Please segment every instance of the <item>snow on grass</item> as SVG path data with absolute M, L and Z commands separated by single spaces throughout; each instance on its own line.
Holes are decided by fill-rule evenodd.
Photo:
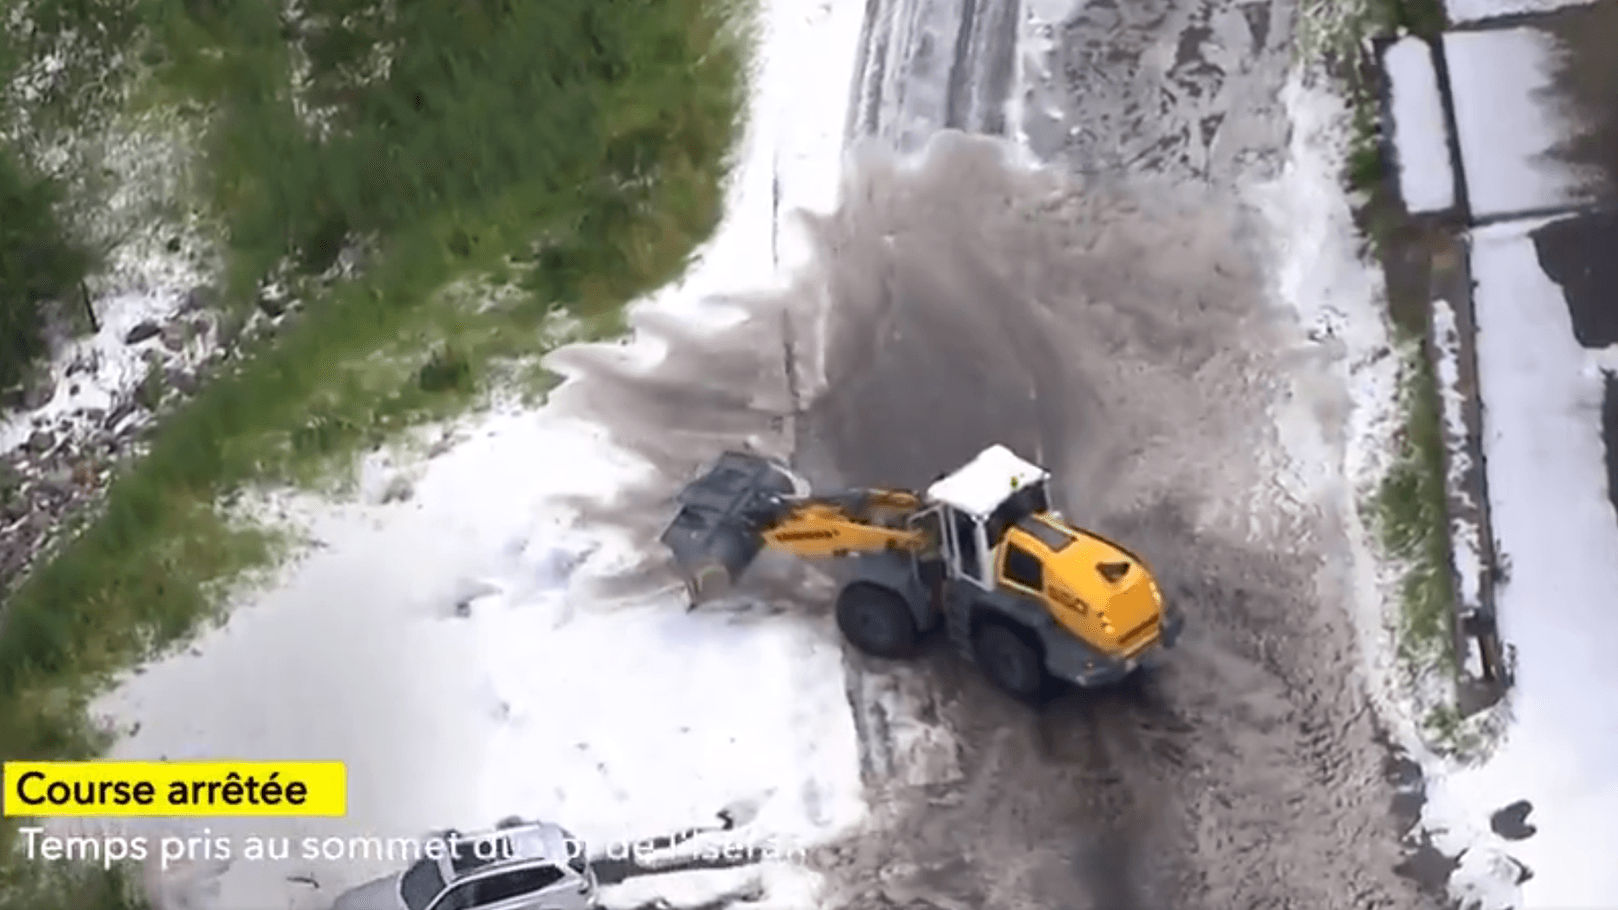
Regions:
M 1445 6 L 1449 21 L 1453 24 L 1462 24 L 1509 16 L 1547 12 L 1568 7 L 1588 5 L 1592 0 L 1446 0 Z
M 656 574 L 629 594 L 620 579 L 655 566 L 648 542 L 588 524 L 569 501 L 610 501 L 623 487 L 649 483 L 650 465 L 614 445 L 585 410 L 568 415 L 569 386 L 591 380 L 572 374 L 545 409 L 500 409 L 451 429 L 465 440 L 402 482 L 376 458 L 362 478 L 367 503 L 331 504 L 302 495 L 273 497 L 318 544 L 268 593 L 239 604 L 226 623 L 175 655 L 132 674 L 96 708 L 130 733 L 113 750 L 118 757 L 327 758 L 349 763 L 349 815 L 346 819 L 215 822 L 215 834 L 415 836 L 446 825 L 475 830 L 513 813 L 555 820 L 598 845 L 711 825 L 722 808 L 749 817 L 734 837 L 802 851 L 865 820 L 858 741 L 846 694 L 840 641 L 827 619 L 688 611 L 676 580 Z M 814 5 L 766 0 L 749 117 L 722 225 L 685 278 L 635 306 L 631 324 L 679 322 L 717 329 L 741 314 L 714 299 L 768 287 L 810 252 L 807 239 L 780 222 L 780 212 L 830 211 L 836 203 L 850 75 L 865 4 L 852 0 Z M 244 862 L 157 877 L 209 907 L 323 907 L 340 890 L 398 867 L 382 860 L 301 860 Z M 697 872 L 629 882 L 610 898 L 698 904 L 741 889 L 783 906 L 813 906 L 816 877 L 786 860 L 750 869 Z M 633 364 L 654 365 L 667 344 L 651 333 L 606 347 Z M 551 367 L 568 376 L 569 350 L 553 355 Z M 318 891 L 291 879 L 318 879 Z
M 1336 479 L 1318 476 L 1313 486 L 1324 507 L 1342 516 L 1349 555 L 1348 578 L 1323 578 L 1324 585 L 1346 584 L 1353 600 L 1369 694 L 1397 742 L 1418 762 L 1429 779 L 1444 773 L 1446 765 L 1425 747 L 1417 724 L 1425 706 L 1453 693 L 1447 672 L 1431 667 L 1413 668 L 1398 661 L 1403 582 L 1408 567 L 1388 558 L 1377 532 L 1376 495 L 1395 464 L 1406 417 L 1400 404 L 1411 358 L 1399 356 L 1387 316 L 1383 278 L 1374 261 L 1366 260 L 1349 201 L 1340 190 L 1340 176 L 1353 135 L 1353 114 L 1331 90 L 1294 79 L 1282 94 L 1294 124 L 1289 162 L 1279 181 L 1263 188 L 1257 200 L 1272 225 L 1277 267 L 1277 297 L 1295 311 L 1324 361 L 1315 371 L 1339 391 L 1317 386 L 1311 394 L 1295 395 L 1290 410 L 1277 414 L 1278 430 L 1297 464 L 1316 464 Z M 1340 460 L 1329 458 L 1325 447 L 1340 433 Z M 1306 418 L 1311 413 L 1318 423 L 1311 432 Z
M 1461 386 L 1462 342 L 1454 309 L 1447 301 L 1438 300 L 1433 302 L 1431 337 L 1435 346 L 1437 390 L 1440 398 L 1442 429 L 1446 453 L 1446 486 L 1449 499 L 1460 507 L 1454 510 L 1449 525 L 1449 542 L 1452 562 L 1459 585 L 1458 594 L 1462 610 L 1481 609 L 1483 580 L 1487 569 L 1484 561 L 1481 531 L 1477 521 L 1466 516 L 1479 506 L 1471 495 L 1467 479 L 1473 467 L 1466 416 L 1467 393 Z M 1475 647 L 1467 647 L 1462 669 L 1479 678 L 1483 671 L 1481 656 Z
M 1541 271 L 1530 233 L 1540 223 L 1516 223 L 1476 231 L 1472 254 L 1481 392 L 1488 409 L 1484 437 L 1492 524 L 1510 574 L 1496 590 L 1501 637 L 1516 650 L 1516 683 L 1509 702 L 1512 723 L 1494 754 L 1478 767 L 1462 769 L 1431 785 L 1425 821 L 1441 850 L 1466 853 L 1452 882 L 1457 893 L 1484 901 L 1484 907 L 1593 907 L 1607 905 L 1618 891 L 1618 868 L 1608 861 L 1608 845 L 1618 842 L 1618 780 L 1611 772 L 1611 756 L 1618 751 L 1618 710 L 1604 694 L 1618 689 L 1610 651 L 1614 621 L 1612 592 L 1618 589 L 1618 520 L 1607 498 L 1600 411 L 1602 391 L 1601 354 L 1578 346 L 1560 289 Z M 1536 834 L 1510 844 L 1490 830 L 1489 815 L 1520 799 L 1530 801 Z M 1511 857 L 1534 873 L 1518 885 L 1519 870 Z
M 1428 213 L 1448 210 L 1455 205 L 1455 185 L 1448 142 L 1448 135 L 1431 45 L 1420 37 L 1406 36 L 1387 48 L 1383 61 L 1389 79 L 1392 108 L 1392 139 L 1398 168 L 1400 194 L 1410 213 Z
M 1305 368 L 1294 371 L 1301 384 L 1316 375 L 1321 384 L 1303 390 L 1277 418 L 1277 426 L 1295 465 L 1317 465 L 1313 479 L 1292 481 L 1297 489 L 1315 488 L 1319 502 L 1343 516 L 1350 556 L 1349 578 L 1341 580 L 1353 591 L 1364 660 L 1379 701 L 1388 716 L 1410 716 L 1408 692 L 1397 685 L 1395 634 L 1400 568 L 1385 560 L 1369 511 L 1375 492 L 1394 462 L 1395 439 L 1404 421 L 1400 410 L 1401 362 L 1394 354 L 1381 271 L 1361 254 L 1364 247 L 1349 202 L 1341 190 L 1341 176 L 1353 135 L 1353 114 L 1341 97 L 1326 87 L 1297 76 L 1287 84 L 1282 96 L 1293 124 L 1290 159 L 1279 180 L 1262 188 L 1257 201 L 1271 226 L 1278 300 L 1295 312 L 1312 345 L 1300 345 Z M 1334 439 L 1342 447 L 1339 455 L 1330 455 Z
M 1473 217 L 1480 219 L 1551 210 L 1590 201 L 1591 188 L 1597 185 L 1598 174 L 1555 158 L 1575 133 L 1575 120 L 1559 105 L 1555 76 L 1563 49 L 1553 34 L 1526 26 L 1507 29 L 1445 33 L 1442 39 L 1449 74 L 1460 152 Z
M 1294 77 L 1281 95 L 1293 122 L 1290 160 L 1280 179 L 1258 188 L 1255 199 L 1270 225 L 1275 267 L 1275 296 L 1296 314 L 1301 330 L 1295 355 L 1301 363 L 1293 373 L 1297 386 L 1277 416 L 1277 427 L 1291 456 L 1292 468 L 1282 475 L 1294 499 L 1313 501 L 1344 492 L 1341 469 L 1330 450 L 1341 428 L 1326 425 L 1341 418 L 1351 423 L 1395 397 L 1384 314 L 1380 273 L 1360 256 L 1361 244 L 1349 204 L 1341 189 L 1342 164 L 1352 116 L 1342 100 L 1325 88 Z M 1380 446 L 1360 437 L 1381 438 L 1375 424 L 1354 429 L 1346 441 L 1347 457 L 1354 459 Z M 1297 474 L 1307 468 L 1311 476 Z
M 221 266 L 218 228 L 203 216 L 176 206 L 189 195 L 188 175 L 197 134 L 167 113 L 159 111 L 114 120 L 106 130 L 92 135 L 67 137 L 42 152 L 46 165 L 60 168 L 76 157 L 82 164 L 72 170 L 96 174 L 87 184 L 75 186 L 77 203 L 69 215 L 73 230 L 104 256 L 102 267 L 86 279 L 97 325 L 96 331 L 61 340 L 47 364 L 53 395 L 37 409 L 0 413 L 0 454 L 16 448 L 37 429 L 47 429 L 60 437 L 83 438 L 99 429 L 104 416 L 146 379 L 152 367 L 193 370 L 213 351 L 217 337 L 211 325 L 174 326 L 168 341 L 155 336 L 136 346 L 124 341 L 130 330 L 146 321 L 169 326 L 192 290 L 210 283 Z M 67 315 L 77 317 L 82 307 L 76 303 L 67 307 Z

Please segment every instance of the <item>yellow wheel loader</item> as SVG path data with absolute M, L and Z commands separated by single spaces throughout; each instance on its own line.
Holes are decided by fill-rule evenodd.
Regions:
M 925 634 L 943 626 L 951 643 L 1008 694 L 1031 702 L 1048 693 L 1053 679 L 1088 688 L 1116 683 L 1175 643 L 1183 626 L 1183 615 L 1166 602 L 1150 570 L 1137 556 L 1099 535 L 1070 526 L 1050 508 L 1046 471 L 997 444 L 919 493 L 873 489 L 814 496 L 787 468 L 751 454 L 728 452 L 679 494 L 677 513 L 661 537 L 685 579 L 693 607 L 723 595 L 767 547 L 808 559 L 829 559 L 840 581 L 835 613 L 841 633 L 859 650 L 884 659 L 913 655 Z

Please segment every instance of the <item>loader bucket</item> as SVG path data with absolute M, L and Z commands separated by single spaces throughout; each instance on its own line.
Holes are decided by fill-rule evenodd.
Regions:
M 733 585 L 758 556 L 763 546 L 762 532 L 779 513 L 786 498 L 795 492 L 796 482 L 783 468 L 761 457 L 739 452 L 727 452 L 703 475 L 683 489 L 676 499 L 678 511 L 659 539 L 669 549 L 690 593 L 692 606 L 719 598 Z

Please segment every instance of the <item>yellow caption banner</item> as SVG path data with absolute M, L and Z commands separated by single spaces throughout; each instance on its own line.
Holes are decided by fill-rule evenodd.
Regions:
M 56 817 L 77 816 L 207 816 L 214 817 L 319 816 L 337 817 L 346 815 L 346 768 L 341 762 L 216 762 L 194 761 L 154 762 L 93 761 L 89 762 L 4 762 L 4 816 Z

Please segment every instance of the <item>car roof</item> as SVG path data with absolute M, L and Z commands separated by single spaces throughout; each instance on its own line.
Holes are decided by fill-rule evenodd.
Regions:
M 935 482 L 925 491 L 929 500 L 944 504 L 980 519 L 985 519 L 1008 498 L 1019 489 L 1048 479 L 1049 475 L 1044 469 L 1019 457 L 1004 445 L 995 444 L 985 449 L 965 465 Z
M 451 884 L 505 866 L 523 864 L 548 863 L 565 869 L 570 850 L 580 849 L 575 838 L 559 825 L 543 822 L 527 822 L 519 825 L 471 834 L 456 834 L 452 843 L 453 849 L 444 852 L 440 865 L 446 884 Z

